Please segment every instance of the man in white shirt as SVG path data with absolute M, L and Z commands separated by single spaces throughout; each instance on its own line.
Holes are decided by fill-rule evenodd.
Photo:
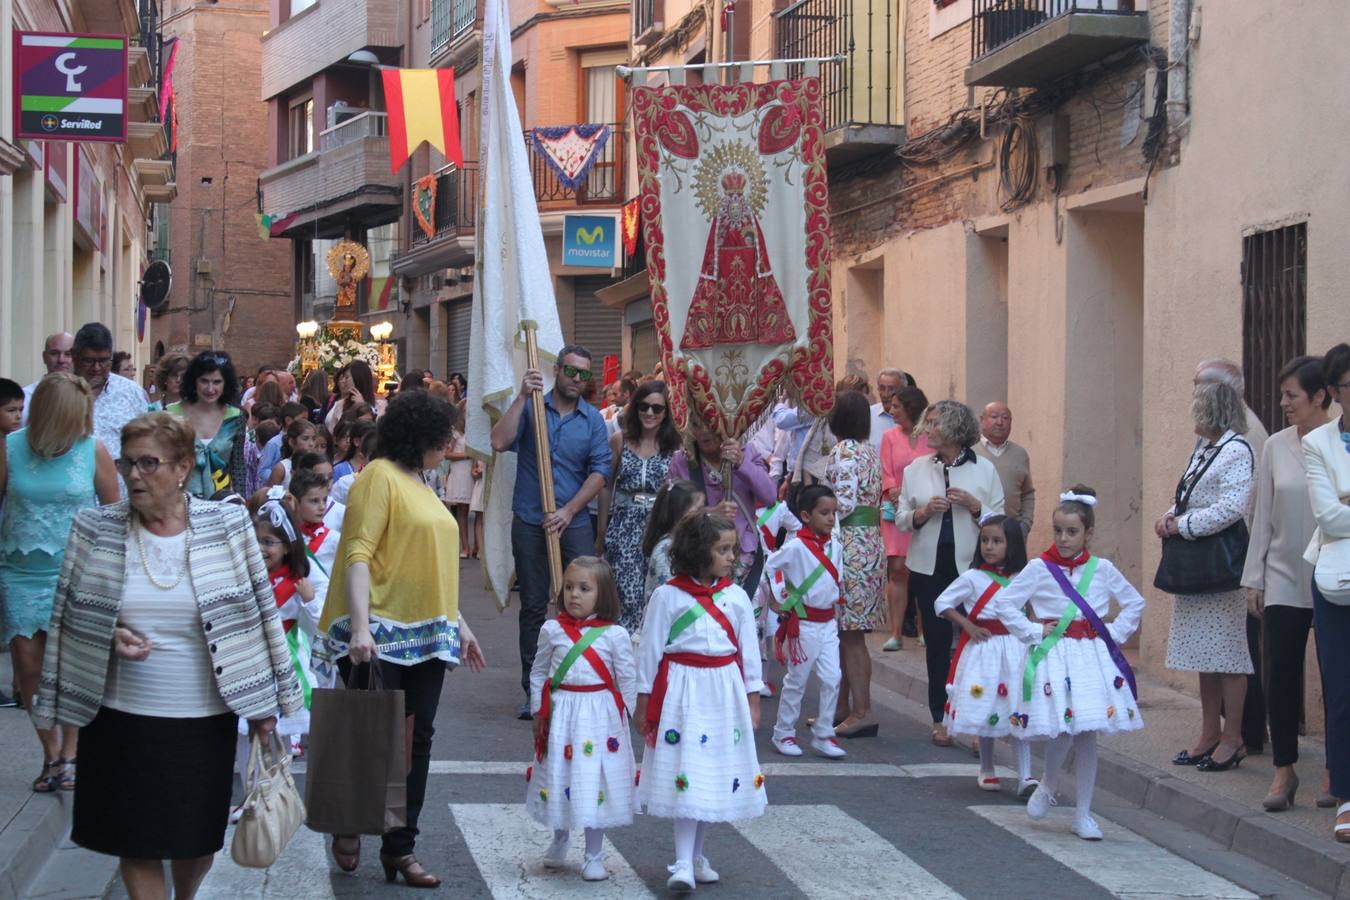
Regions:
M 879 402 L 871 405 L 871 427 L 869 441 L 873 447 L 879 450 L 881 446 L 883 433 L 896 425 L 888 410 L 890 401 L 904 384 L 905 380 L 904 372 L 897 368 L 884 368 L 877 375 L 876 388 Z
M 73 367 L 73 352 L 74 336 L 65 331 L 47 336 L 42 354 L 43 362 L 46 368 L 46 374 L 71 371 Z M 26 426 L 32 396 L 40 380 L 23 386 L 24 404 L 21 423 Z
M 94 393 L 94 434 L 104 445 L 114 460 L 120 458 L 122 428 L 127 422 L 148 411 L 149 401 L 145 391 L 134 382 L 111 372 L 113 341 L 109 329 L 100 322 L 92 322 L 81 327 L 74 337 L 73 348 L 73 372 L 88 381 Z

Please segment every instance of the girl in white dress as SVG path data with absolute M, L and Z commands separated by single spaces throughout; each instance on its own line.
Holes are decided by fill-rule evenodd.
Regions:
M 994 742 L 996 737 L 1011 736 L 1019 774 L 1018 798 L 1028 799 L 1039 783 L 1031 777 L 1030 743 L 1012 732 L 1011 720 L 1027 657 L 1026 647 L 992 613 L 994 597 L 1027 564 L 1024 534 L 1019 521 L 999 513 L 982 521 L 973 566 L 957 578 L 935 601 L 935 613 L 954 623 L 962 632 L 948 675 L 945 723 L 951 733 L 977 735 L 981 767 L 976 783 L 981 790 L 998 791 L 1001 781 L 994 773 Z
M 608 879 L 602 856 L 604 829 L 631 824 L 634 812 L 635 767 L 627 714 L 633 707 L 636 694 L 632 642 L 626 631 L 615 623 L 621 609 L 610 565 L 595 557 L 579 557 L 565 570 L 557 619 L 544 623 L 530 681 L 537 762 L 526 771 L 526 808 L 536 820 L 554 830 L 553 841 L 542 860 L 547 869 L 565 866 L 571 828 L 584 827 L 586 844 L 582 875 L 587 882 Z
M 1100 840 L 1103 833 L 1089 814 L 1097 766 L 1097 732 L 1114 733 L 1142 729 L 1133 673 L 1118 648 L 1137 630 L 1145 603 L 1141 595 L 1108 560 L 1090 555 L 1097 499 L 1094 490 L 1078 484 L 1062 495 L 1053 516 L 1054 545 L 993 597 L 994 613 L 1021 641 L 1031 646 L 1014 705 L 1014 725 L 1024 736 L 1049 738 L 1044 779 L 1028 801 L 1028 816 L 1041 820 L 1053 804 L 1060 772 L 1070 748 L 1074 749 L 1077 796 L 1074 833 L 1086 840 Z M 1101 621 L 1114 599 L 1120 610 L 1109 626 Z M 1030 604 L 1032 619 L 1023 611 Z
M 676 862 L 669 867 L 668 887 L 681 893 L 720 879 L 703 853 L 706 824 L 761 816 L 768 802 L 753 738 L 759 719 L 761 661 L 752 606 L 747 594 L 729 578 L 738 553 L 735 526 L 729 519 L 705 512 L 684 517 L 675 528 L 671 548 L 673 579 L 654 591 L 647 608 L 638 655 L 638 700 L 635 716 L 647 742 L 638 793 L 639 804 L 646 813 L 674 819 Z

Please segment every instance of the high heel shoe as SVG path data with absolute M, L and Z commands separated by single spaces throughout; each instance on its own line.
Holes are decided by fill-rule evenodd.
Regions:
M 331 854 L 338 867 L 343 871 L 348 873 L 355 872 L 359 866 L 360 858 L 360 837 L 349 835 L 334 835 L 331 844 Z M 340 842 L 347 842 L 340 846 Z
M 864 722 L 857 722 L 851 726 L 845 727 L 836 727 L 835 732 L 836 737 L 846 739 L 869 737 L 876 737 L 879 733 L 879 724 L 875 722 L 868 723 Z
M 1215 743 L 1205 750 L 1198 754 L 1193 755 L 1187 750 L 1180 751 L 1172 760 L 1172 765 L 1183 766 L 1195 766 L 1210 758 L 1219 745 L 1219 741 L 1215 741 Z
M 1248 755 L 1245 747 L 1239 745 L 1227 759 L 1221 762 L 1215 759 L 1212 755 L 1197 764 L 1196 770 L 1206 772 L 1221 772 L 1236 768 Z
M 415 856 L 411 854 L 396 857 L 380 853 L 380 860 L 387 882 L 393 883 L 400 874 L 407 886 L 417 888 L 437 888 L 441 882 L 438 877 L 422 868 Z
M 1268 794 L 1262 802 L 1263 809 L 1268 812 L 1276 812 L 1285 811 L 1294 806 L 1295 795 L 1299 785 L 1299 781 L 1295 775 L 1284 792 Z

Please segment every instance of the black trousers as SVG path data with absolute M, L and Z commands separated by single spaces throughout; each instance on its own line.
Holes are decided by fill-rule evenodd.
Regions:
M 545 532 L 541 526 L 527 524 L 516 516 L 511 525 L 512 549 L 520 592 L 521 606 L 519 614 L 519 648 L 522 674 L 521 685 L 528 699 L 529 679 L 537 650 L 538 635 L 548 615 L 549 604 L 555 599 L 550 594 L 550 576 Z M 560 537 L 563 570 L 577 557 L 593 553 L 595 533 L 586 519 L 581 525 L 568 528 Z
M 1273 761 L 1276 767 L 1294 765 L 1298 759 L 1298 729 L 1301 716 L 1307 642 L 1313 623 L 1313 610 L 1281 605 L 1269 605 L 1264 610 L 1264 683 Z
M 930 575 L 911 572 L 909 583 L 910 596 L 922 617 L 922 627 L 925 644 L 928 685 L 928 703 L 933 723 L 942 723 L 946 699 L 946 680 L 952 653 L 953 626 L 949 621 L 936 615 L 934 611 L 935 600 L 958 576 L 954 555 L 954 545 L 939 545 L 934 573 Z
M 420 815 L 425 799 L 435 720 L 446 671 L 445 661 L 433 659 L 409 666 L 399 665 L 379 659 L 381 684 L 385 690 L 404 690 L 405 716 L 413 718 L 411 764 L 406 783 L 407 803 L 407 825 L 387 832 L 383 835 L 381 853 L 397 857 L 414 853 Z M 339 662 L 339 670 L 344 682 L 356 685 L 366 685 L 369 681 L 368 663 L 352 667 L 349 658 L 343 657 Z M 351 676 L 355 668 L 355 681 Z
M 1259 751 L 1266 744 L 1266 712 L 1265 693 L 1263 689 L 1262 632 L 1262 621 L 1248 613 L 1246 619 L 1248 648 L 1254 671 L 1248 676 L 1241 728 L 1241 734 L 1244 746 L 1251 751 Z

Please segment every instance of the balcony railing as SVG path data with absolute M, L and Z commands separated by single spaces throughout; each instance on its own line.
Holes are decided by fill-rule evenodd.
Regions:
M 383 137 L 388 135 L 387 112 L 366 111 L 346 120 L 339 124 L 320 133 L 320 149 L 324 151 L 332 150 L 366 137 Z
M 642 36 L 656 24 L 656 13 L 658 0 L 632 0 L 632 25 L 634 38 Z
M 478 166 L 476 162 L 468 162 L 462 169 L 452 165 L 442 168 L 436 175 L 436 199 L 433 220 L 435 231 L 430 236 L 418 225 L 414 227 L 411 242 L 413 247 L 422 246 L 438 239 L 473 232 L 478 200 Z
M 477 17 L 477 0 L 432 0 L 431 13 L 432 30 L 430 51 L 433 55 L 447 46 L 452 40 L 473 25 Z
M 972 35 L 972 60 L 976 60 L 997 49 L 1017 37 L 1055 18 L 1076 13 L 1095 13 L 1111 15 L 1136 15 L 1135 3 L 1131 0 L 973 0 L 974 8 Z
M 850 125 L 896 125 L 900 55 L 898 43 L 898 0 L 798 0 L 777 13 L 776 33 L 777 55 L 782 59 L 844 56 L 843 63 L 822 65 L 820 74 L 826 131 Z
M 453 0 L 452 38 L 457 36 L 473 26 L 477 18 L 477 0 Z
M 643 233 L 643 229 L 639 227 L 635 252 L 630 256 L 625 254 L 621 271 L 623 280 L 637 275 L 646 270 L 647 264 L 645 245 L 645 237 Z
M 565 187 L 545 160 L 531 149 L 529 154 L 536 199 L 541 203 L 561 201 L 573 201 L 577 203 L 602 203 L 617 204 L 620 200 L 624 185 L 621 167 L 625 156 L 625 132 L 622 125 L 610 125 L 611 135 L 583 184 L 576 190 Z M 532 139 L 527 131 L 525 137 L 528 146 Z

